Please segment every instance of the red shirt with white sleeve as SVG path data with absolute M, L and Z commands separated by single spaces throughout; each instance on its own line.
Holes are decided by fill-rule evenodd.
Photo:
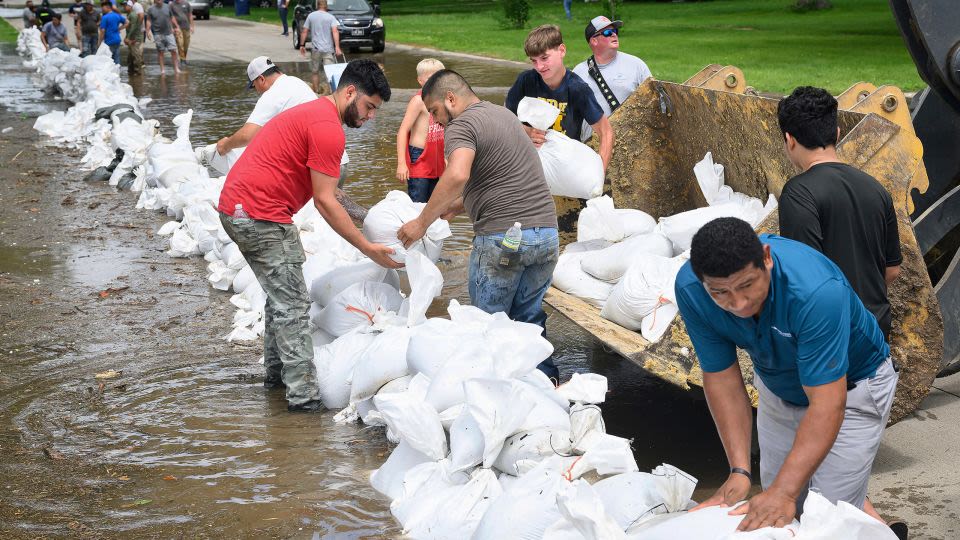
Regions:
M 340 164 L 345 145 L 345 134 L 335 105 L 329 99 L 321 98 L 286 110 L 267 122 L 252 140 L 236 163 L 230 170 L 220 195 L 218 210 L 230 216 L 234 214 L 236 205 L 240 204 L 252 219 L 287 224 L 292 223 L 292 216 L 314 196 L 310 169 L 334 178 L 340 177 Z

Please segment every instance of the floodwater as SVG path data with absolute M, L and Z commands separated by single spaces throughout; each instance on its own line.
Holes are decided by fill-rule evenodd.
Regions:
M 82 172 L 73 168 L 81 154 L 49 147 L 28 129 L 37 114 L 65 105 L 34 89 L 11 47 L 3 47 L 0 62 L 0 126 L 19 126 L 0 146 L 5 171 L 0 202 L 0 388 L 0 531 L 5 537 L 76 536 L 367 538 L 400 535 L 387 501 L 369 486 L 368 477 L 391 450 L 381 430 L 333 424 L 333 414 L 287 414 L 281 394 L 265 392 L 260 386 L 259 345 L 226 344 L 233 309 L 227 295 L 207 287 L 203 260 L 171 260 L 163 254 L 164 240 L 152 234 L 167 218 L 134 209 L 135 195 L 79 182 Z M 632 439 L 641 471 L 667 461 L 701 479 L 701 493 L 720 484 L 727 465 L 702 395 L 678 390 L 609 352 L 570 322 L 554 312 L 547 325 L 564 379 L 577 370 L 607 375 L 611 387 L 603 414 L 608 432 Z M 194 145 L 210 143 L 240 127 L 257 97 L 245 88 L 245 65 L 195 62 L 184 76 L 159 78 L 152 64 L 144 80 L 130 82 L 139 96 L 154 98 L 143 110 L 173 136 L 172 117 L 190 108 L 195 111 L 190 137 Z M 416 92 L 415 65 L 420 58 L 400 51 L 374 57 L 383 63 L 394 90 L 392 99 L 364 128 L 346 131 L 350 161 L 347 193 L 370 205 L 401 185 L 393 178 L 396 164 L 394 137 L 408 99 Z M 433 311 L 438 314 L 452 297 L 466 302 L 464 259 L 470 243 L 470 225 L 461 218 L 453 224 L 454 234 L 445 247 L 443 270 L 446 286 Z M 500 103 L 519 69 L 507 65 L 445 57 L 446 65 L 463 73 L 483 98 Z M 116 377 L 97 379 L 93 376 L 111 369 L 122 372 Z M 310 77 L 291 64 L 287 73 Z

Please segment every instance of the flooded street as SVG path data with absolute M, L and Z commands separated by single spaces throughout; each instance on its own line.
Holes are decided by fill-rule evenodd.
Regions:
M 136 195 L 101 184 L 84 184 L 78 164 L 83 153 L 53 146 L 30 127 L 37 115 L 68 105 L 38 91 L 10 45 L 0 45 L 0 128 L 15 128 L 0 137 L 0 448 L 0 537 L 174 537 L 387 538 L 401 535 L 386 500 L 369 486 L 368 476 L 391 452 L 382 429 L 335 425 L 332 414 L 288 414 L 282 394 L 262 389 L 261 343 L 226 343 L 234 311 L 228 294 L 209 288 L 203 259 L 172 259 L 164 253 L 168 240 L 153 233 L 169 219 L 164 215 L 135 209 Z M 547 326 L 564 379 L 577 370 L 607 375 L 611 389 L 603 409 L 608 432 L 631 439 L 641 471 L 666 461 L 700 478 L 700 495 L 725 479 L 726 460 L 702 396 L 674 388 L 608 351 L 561 315 L 552 314 Z M 152 62 L 144 78 L 130 82 L 138 96 L 154 98 L 142 111 L 160 122 L 164 135 L 173 136 L 172 117 L 193 108 L 192 145 L 209 144 L 237 129 L 252 109 L 258 94 L 246 90 L 245 64 L 194 62 L 185 76 L 160 79 Z M 350 163 L 346 192 L 370 206 L 392 189 L 406 188 L 395 180 L 395 134 L 408 100 L 416 91 L 415 66 L 422 56 L 396 51 L 373 57 L 384 64 L 394 95 L 374 120 L 358 130 L 346 130 Z M 470 224 L 462 217 L 453 223 L 454 236 L 446 242 L 442 269 L 446 285 L 431 314 L 442 315 L 450 298 L 467 302 L 465 260 L 471 241 Z M 464 74 L 481 97 L 500 104 L 519 67 L 444 56 L 445 65 Z M 280 64 L 288 73 L 310 79 L 304 63 Z

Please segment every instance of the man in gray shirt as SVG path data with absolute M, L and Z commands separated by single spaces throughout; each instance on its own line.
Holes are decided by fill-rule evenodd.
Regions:
M 95 54 L 98 46 L 99 34 L 99 25 L 101 18 L 100 12 L 95 10 L 93 4 L 89 1 L 83 1 L 83 8 L 78 14 L 76 22 L 76 35 L 81 44 L 81 56 L 85 56 Z
M 37 21 L 35 11 L 35 7 L 32 0 L 28 0 L 25 5 L 25 7 L 22 12 L 23 28 L 29 28 L 35 26 Z
M 546 316 L 542 308 L 542 300 L 551 283 L 559 252 L 556 210 L 546 182 L 536 149 L 515 115 L 507 109 L 479 99 L 464 78 L 452 70 L 440 70 L 424 84 L 421 94 L 425 105 L 436 121 L 445 126 L 445 152 L 447 166 L 426 206 L 417 218 L 405 224 L 398 232 L 398 238 L 407 246 L 420 239 L 437 218 L 449 219 L 466 210 L 473 224 L 475 235 L 470 259 L 468 287 L 472 304 L 489 313 L 504 312 L 513 320 L 545 326 Z M 504 242 L 504 233 L 516 223 L 521 225 L 522 240 L 518 248 L 513 249 Z M 549 376 L 558 377 L 558 371 L 550 359 L 537 366 Z
M 172 58 L 175 75 L 180 73 L 179 57 L 173 32 L 180 30 L 177 20 L 173 17 L 169 6 L 165 5 L 162 0 L 155 0 L 153 5 L 147 11 L 145 16 L 147 39 L 154 39 L 156 46 L 161 75 L 165 75 L 164 52 L 168 51 Z
M 61 23 L 62 14 L 55 13 L 52 20 L 44 25 L 41 32 L 41 39 L 47 49 L 56 48 L 69 53 L 69 40 L 67 36 L 68 32 L 66 26 Z
M 573 71 L 584 80 L 593 92 L 596 100 L 608 117 L 630 96 L 641 83 L 652 75 L 644 61 L 635 56 L 619 51 L 619 31 L 623 21 L 610 21 L 607 17 L 599 16 L 591 20 L 585 29 L 585 37 L 593 54 L 590 58 L 576 66 Z M 598 82 L 598 74 L 605 87 L 602 91 Z M 592 130 L 586 129 L 583 136 L 588 137 Z M 591 63 L 595 66 L 592 70 Z
M 336 56 L 342 55 L 339 43 L 339 21 L 335 16 L 327 12 L 327 0 L 318 0 L 318 9 L 310 13 L 305 21 L 300 40 L 301 45 L 300 50 L 302 56 L 306 56 L 306 41 L 307 33 L 310 32 L 313 49 L 311 53 L 310 62 L 312 77 L 312 86 L 315 92 L 326 95 L 332 91 L 328 84 L 326 74 L 321 78 L 320 74 L 323 65 L 334 64 Z
M 184 66 L 188 64 L 187 56 L 192 35 L 194 31 L 194 18 L 191 5 L 188 0 L 172 0 L 168 5 L 177 22 L 179 29 L 174 35 L 177 45 L 180 63 Z

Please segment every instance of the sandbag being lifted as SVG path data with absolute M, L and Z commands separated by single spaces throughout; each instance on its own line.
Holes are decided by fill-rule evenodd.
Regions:
M 519 119 L 535 128 L 546 131 L 546 140 L 538 152 L 548 186 L 552 195 L 585 199 L 590 199 L 602 194 L 604 178 L 603 162 L 600 156 L 586 145 L 550 128 L 555 122 L 560 110 L 545 101 L 530 97 L 524 97 L 518 105 L 517 114 Z

